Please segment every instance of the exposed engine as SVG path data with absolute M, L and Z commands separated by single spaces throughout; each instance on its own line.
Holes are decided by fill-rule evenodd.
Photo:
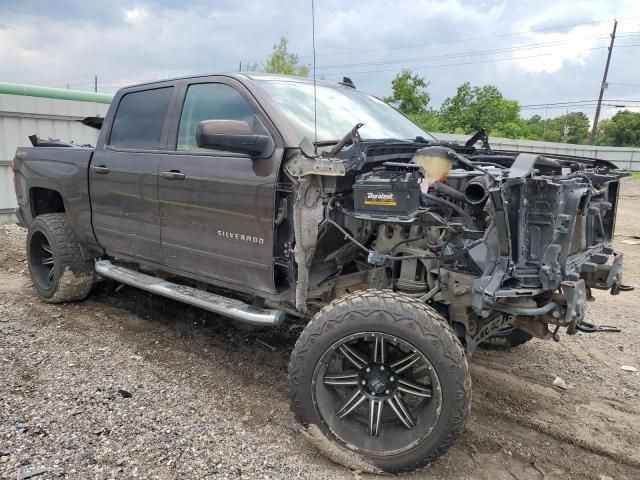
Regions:
M 312 225 L 320 221 L 316 238 L 311 227 L 297 233 L 298 283 L 302 261 L 309 267 L 305 305 L 318 305 L 343 294 L 365 288 L 385 288 L 408 293 L 443 313 L 470 350 L 501 328 L 514 326 L 538 338 L 551 338 L 550 324 L 574 334 L 583 318 L 591 288 L 609 289 L 614 293 L 627 287 L 621 284 L 621 255 L 614 253 L 611 245 L 620 177 L 625 175 L 608 162 L 544 157 L 536 154 L 496 154 L 487 146 L 479 153 L 474 147 L 439 143 L 362 141 L 319 158 L 313 175 L 306 177 L 305 205 L 298 204 L 299 212 Z M 310 191 L 315 192 L 316 207 L 305 209 Z M 303 251 L 298 245 L 313 237 L 318 239 Z M 343 165 L 343 173 L 336 174 L 338 164 Z M 613 253 L 613 263 L 606 264 Z

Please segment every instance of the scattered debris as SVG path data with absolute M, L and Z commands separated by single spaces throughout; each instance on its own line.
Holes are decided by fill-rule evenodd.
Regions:
M 46 353 L 38 362 L 36 362 L 35 366 L 37 367 L 39 366 L 49 358 L 50 354 Z
M 124 398 L 131 398 L 132 396 L 133 395 L 129 392 L 125 390 L 121 389 L 120 389 L 116 392 L 119 394 Z
M 37 476 L 48 472 L 48 468 L 37 468 L 23 473 L 19 473 L 17 478 L 19 479 L 17 480 L 23 480 Z
M 282 425 L 286 428 L 290 430 L 295 432 L 299 432 L 301 428 L 302 428 L 300 424 L 296 422 L 284 422 Z
M 265 342 L 259 339 L 255 339 L 257 340 L 255 341 L 275 352 L 277 350 L 276 347 L 272 346 Z
M 566 390 L 569 388 L 568 387 L 565 381 L 561 378 L 557 376 L 556 377 L 553 382 L 553 385 L 564 390 Z
M 638 369 L 632 366 L 626 365 L 622 365 L 621 368 L 622 370 L 630 372 L 637 372 L 638 370 Z

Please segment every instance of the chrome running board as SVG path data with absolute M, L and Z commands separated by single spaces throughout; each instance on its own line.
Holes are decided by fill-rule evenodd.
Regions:
M 95 267 L 96 272 L 102 276 L 154 293 L 222 315 L 236 320 L 255 325 L 272 326 L 281 324 L 285 318 L 285 314 L 282 310 L 266 309 L 252 306 L 240 301 L 194 288 L 169 282 L 165 280 L 122 267 L 114 265 L 108 260 L 101 260 L 96 262 Z

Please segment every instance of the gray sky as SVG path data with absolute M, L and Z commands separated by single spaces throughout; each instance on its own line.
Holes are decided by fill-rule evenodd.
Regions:
M 517 99 L 522 105 L 579 100 L 597 99 L 613 18 L 619 18 L 618 33 L 609 74 L 610 85 L 604 95 L 618 104 L 640 105 L 640 0 L 538 0 L 534 1 L 464 0 L 381 1 L 375 0 L 316 0 L 316 42 L 318 77 L 336 81 L 349 75 L 360 89 L 381 96 L 390 94 L 390 81 L 401 68 L 410 68 L 431 82 L 432 105 L 437 106 L 466 80 L 475 85 L 494 84 L 509 98 Z M 97 73 L 100 91 L 112 92 L 127 84 L 187 74 L 235 71 L 243 63 L 265 60 L 280 36 L 285 36 L 303 63 L 311 64 L 311 0 L 212 0 L 107 0 L 0 0 L 0 81 L 92 90 L 93 75 Z M 565 107 L 522 110 L 523 115 L 555 116 L 564 113 Z M 616 108 L 606 107 L 604 117 L 614 114 Z M 579 108 L 592 117 L 594 107 Z

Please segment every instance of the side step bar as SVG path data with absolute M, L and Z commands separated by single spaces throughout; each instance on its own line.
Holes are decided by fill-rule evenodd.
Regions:
M 268 326 L 275 326 L 281 324 L 285 318 L 285 311 L 254 307 L 236 299 L 232 299 L 197 289 L 173 283 L 129 269 L 114 265 L 108 260 L 96 261 L 95 268 L 96 272 L 102 276 L 107 277 L 128 285 L 132 286 L 216 313 L 236 320 L 255 325 Z

